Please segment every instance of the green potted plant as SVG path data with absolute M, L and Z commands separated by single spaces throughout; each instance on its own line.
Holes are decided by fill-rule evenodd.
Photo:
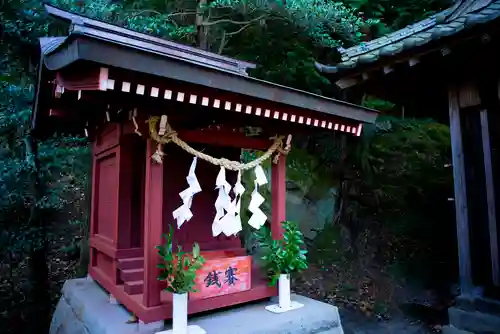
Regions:
M 183 252 L 180 244 L 177 248 L 177 252 L 173 253 L 173 245 L 172 243 L 173 229 L 170 225 L 169 234 L 164 236 L 167 241 L 162 245 L 156 246 L 158 253 L 162 261 L 156 266 L 162 270 L 157 279 L 166 283 L 164 290 L 173 293 L 173 312 L 172 321 L 173 323 L 171 331 L 161 332 L 164 334 L 170 333 L 177 334 L 202 334 L 206 332 L 198 326 L 187 326 L 188 312 L 188 292 L 194 292 L 195 280 L 197 271 L 202 267 L 205 262 L 204 258 L 200 254 L 200 249 L 198 244 L 194 243 L 192 253 Z
M 300 303 L 291 301 L 290 286 L 290 274 L 301 271 L 307 268 L 308 266 L 303 235 L 296 224 L 286 220 L 282 225 L 284 232 L 282 240 L 273 240 L 269 229 L 265 227 L 258 231 L 257 237 L 262 255 L 261 259 L 264 267 L 270 279 L 270 284 L 274 285 L 278 282 L 279 300 L 279 304 L 267 306 L 266 309 L 275 313 L 281 313 L 302 307 Z

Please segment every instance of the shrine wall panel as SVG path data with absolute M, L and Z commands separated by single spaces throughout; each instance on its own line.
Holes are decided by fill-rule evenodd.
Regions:
M 145 185 L 145 167 L 146 145 L 146 141 L 141 138 L 138 138 L 133 147 L 133 158 L 132 165 L 133 171 L 132 182 L 132 215 L 131 238 L 131 247 L 136 248 L 142 247 L 143 243 L 144 217 L 144 207 Z
M 118 174 L 118 155 L 116 151 L 112 151 L 102 157 L 96 157 L 96 172 L 95 197 L 92 204 L 96 206 L 95 210 L 94 233 L 114 242 L 116 238 L 115 231 L 115 226 L 117 222 Z
M 220 167 L 199 159 L 197 163 L 196 174 L 201 187 L 202 191 L 194 196 L 192 206 L 193 218 L 189 221 L 184 223 L 181 228 L 177 229 L 176 221 L 172 218 L 172 212 L 182 204 L 179 193 L 188 187 L 186 179 L 193 157 L 176 146 L 171 145 L 164 148 L 166 154 L 164 162 L 165 166 L 164 220 L 164 231 L 168 232 L 169 223 L 174 226 L 174 242 L 189 250 L 194 242 L 199 243 L 202 250 L 211 250 L 241 248 L 241 243 L 238 237 L 227 237 L 223 235 L 213 238 L 212 233 L 212 225 L 215 214 L 215 201 L 219 192 L 215 189 L 215 183 Z M 240 150 L 236 149 L 217 147 L 197 147 L 195 148 L 215 157 L 224 157 L 233 160 L 239 160 Z M 229 183 L 233 185 L 237 175 L 236 172 L 226 170 L 226 177 Z
M 99 129 L 95 139 L 94 146 L 94 154 L 98 154 L 103 152 L 118 145 L 120 140 L 121 132 L 121 125 L 116 123 L 108 123 L 101 129 Z
M 96 261 L 96 266 L 102 273 L 106 275 L 108 279 L 113 281 L 115 274 L 114 272 L 115 268 L 114 263 L 114 259 L 101 252 L 97 252 Z

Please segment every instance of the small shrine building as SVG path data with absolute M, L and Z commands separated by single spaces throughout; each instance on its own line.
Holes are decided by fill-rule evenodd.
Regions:
M 273 160 L 271 176 L 272 194 L 272 233 L 275 240 L 281 237 L 280 223 L 285 220 L 286 156 L 292 134 L 326 131 L 354 137 L 361 136 L 364 123 L 373 123 L 377 116 L 376 111 L 249 77 L 247 71 L 256 66 L 250 63 L 217 55 L 78 15 L 47 5 L 48 14 L 71 25 L 67 36 L 41 38 L 41 58 L 32 124 L 34 133 L 41 137 L 57 132 L 87 135 L 92 144 L 93 169 L 92 178 L 89 275 L 131 312 L 145 323 L 170 318 L 172 313 L 172 295 L 163 290 L 162 282 L 157 280 L 159 256 L 155 247 L 163 243 L 162 237 L 176 221 L 174 212 L 184 205 L 179 193 L 188 187 L 186 176 L 195 165 L 197 181 L 202 191 L 190 196 L 189 204 L 193 217 L 177 220 L 173 242 L 189 251 L 196 241 L 208 259 L 247 256 L 239 237 L 216 230 L 213 224 L 217 202 L 216 180 L 225 166 L 229 184 L 239 183 L 237 173 L 242 149 L 265 151 L 264 156 Z M 270 287 L 257 266 L 248 262 L 249 285 L 244 288 L 223 293 L 193 296 L 189 300 L 189 314 L 266 298 L 277 295 L 276 287 Z M 248 126 L 258 130 L 251 135 L 244 133 Z M 192 163 L 194 151 L 199 162 Z M 210 157 L 224 157 L 213 162 Z M 163 138 L 165 142 L 159 143 L 156 139 Z

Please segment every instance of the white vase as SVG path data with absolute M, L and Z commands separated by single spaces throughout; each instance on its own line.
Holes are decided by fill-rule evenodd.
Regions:
M 303 304 L 293 301 L 291 301 L 290 275 L 291 274 L 280 274 L 278 284 L 278 304 L 275 304 L 266 306 L 266 310 L 275 313 L 282 313 L 298 309 L 304 306 Z
M 280 308 L 285 310 L 290 308 L 291 306 L 290 280 L 290 274 L 280 274 L 279 279 L 278 285 L 279 301 L 279 306 Z
M 187 327 L 188 319 L 188 293 L 173 293 L 173 308 L 172 329 L 174 334 L 188 334 L 188 325 Z
M 172 328 L 173 329 L 155 333 L 158 334 L 206 334 L 206 331 L 200 327 L 195 325 L 188 326 L 188 293 L 173 293 L 173 305 L 172 324 Z

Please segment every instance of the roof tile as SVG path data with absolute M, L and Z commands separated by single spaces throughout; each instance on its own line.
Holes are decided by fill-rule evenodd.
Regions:
M 377 61 L 381 57 L 394 56 L 405 50 L 411 49 L 441 38 L 453 35 L 467 28 L 494 20 L 500 17 L 500 0 L 463 0 L 455 2 L 453 6 L 443 11 L 428 18 L 382 37 L 347 49 L 337 49 L 341 54 L 342 62 L 332 66 L 317 64 L 317 68 L 322 72 L 329 73 L 336 73 L 342 70 L 352 69 L 362 64 L 369 64 Z

